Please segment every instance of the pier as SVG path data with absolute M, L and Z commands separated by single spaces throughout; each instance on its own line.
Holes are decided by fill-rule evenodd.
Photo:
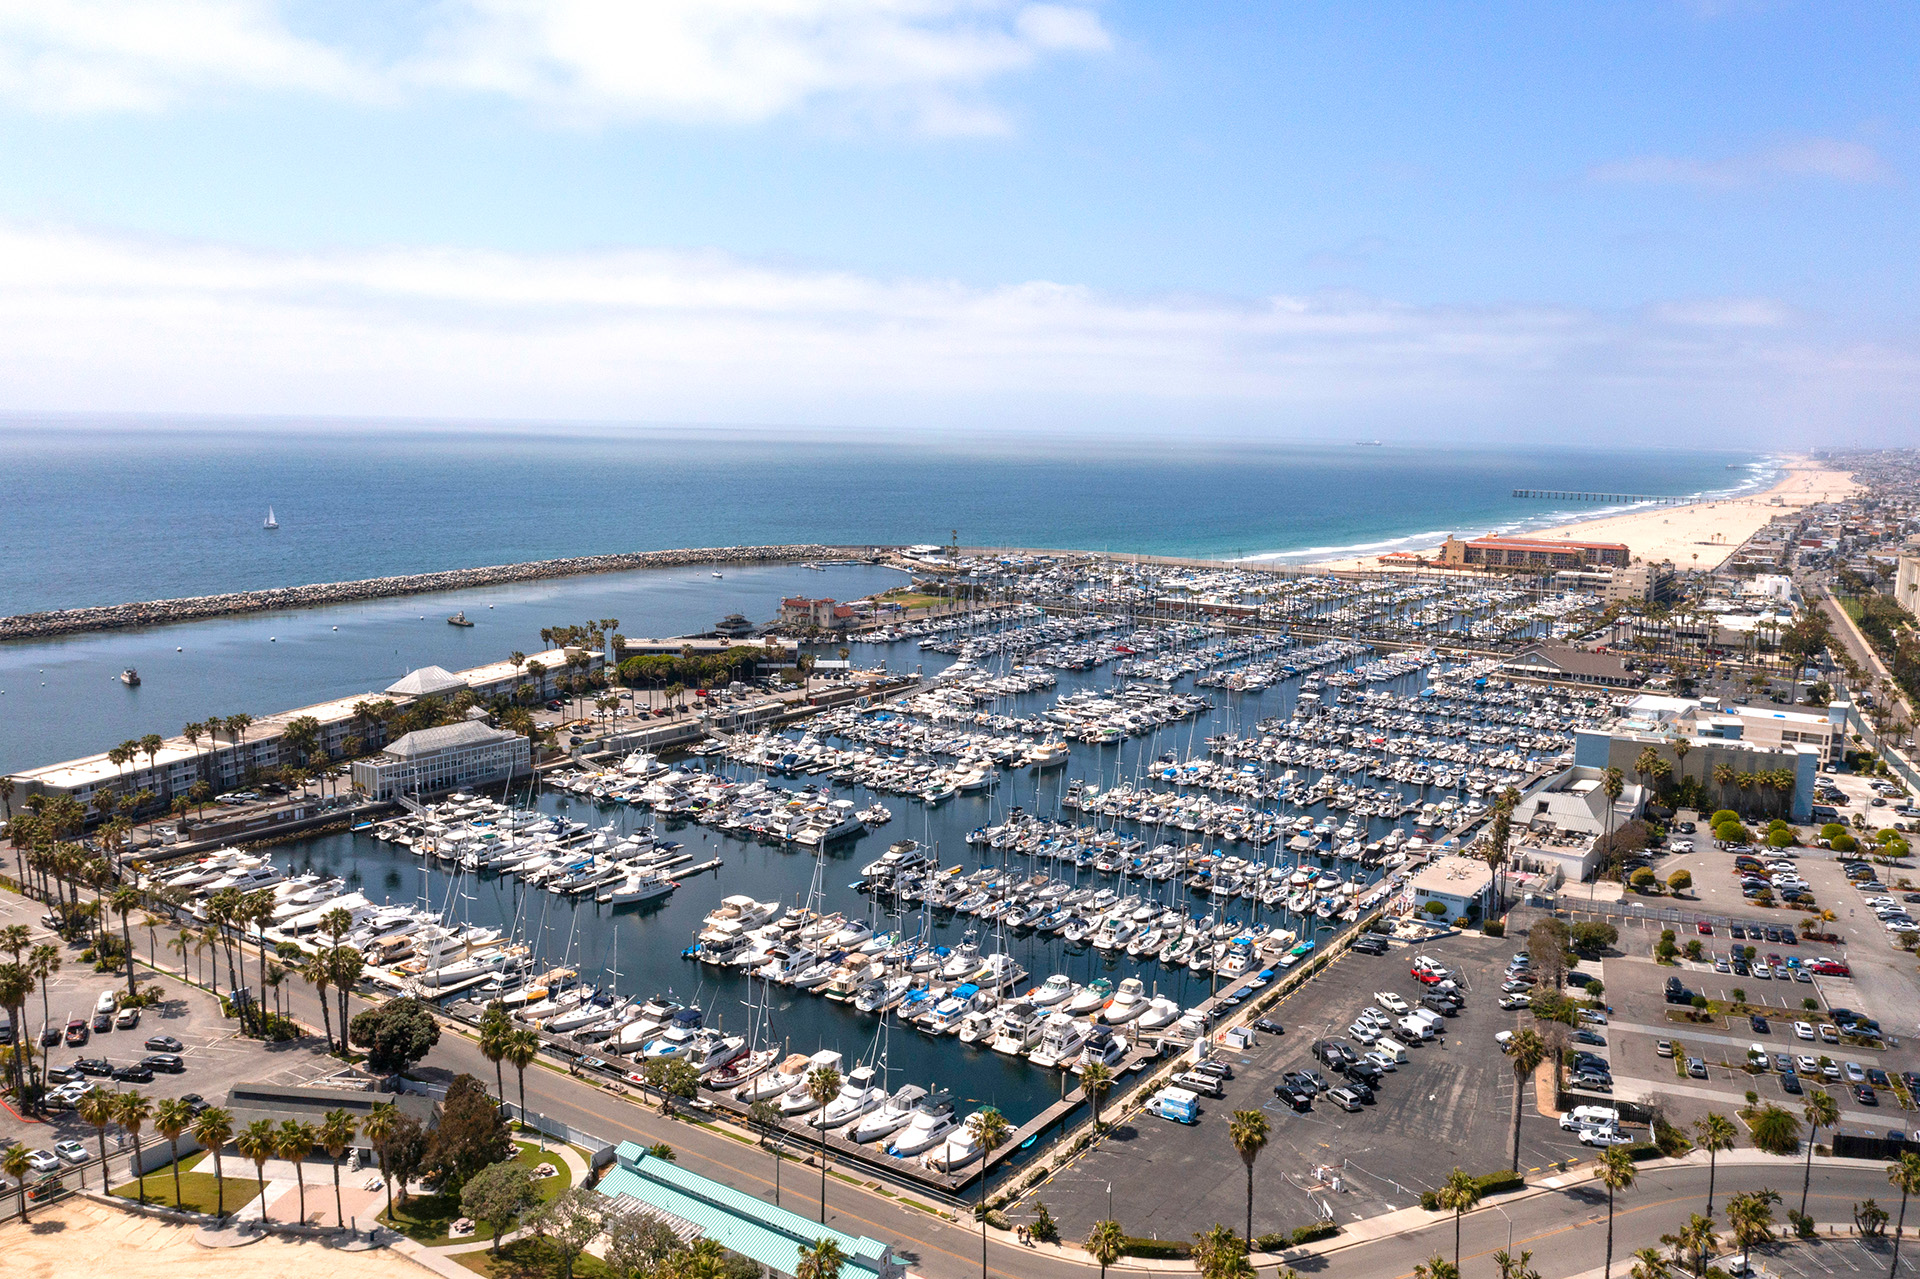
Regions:
M 1519 499 L 1538 499 L 1562 501 L 1597 502 L 1612 504 L 1690 504 L 1700 499 L 1685 496 L 1630 494 L 1516 488 L 1512 490 L 1512 497 Z

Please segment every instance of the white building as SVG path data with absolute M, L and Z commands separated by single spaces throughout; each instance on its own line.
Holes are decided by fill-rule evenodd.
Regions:
M 1439 901 L 1445 909 L 1441 918 L 1452 920 L 1463 918 L 1476 922 L 1486 913 L 1492 897 L 1493 873 L 1488 864 L 1473 858 L 1445 854 L 1420 870 L 1410 883 L 1416 914 L 1427 914 L 1427 903 Z
M 386 800 L 401 795 L 420 795 L 495 784 L 531 770 L 530 744 L 524 735 L 471 721 L 411 732 L 385 748 L 378 756 L 353 763 L 353 786 L 371 799 Z

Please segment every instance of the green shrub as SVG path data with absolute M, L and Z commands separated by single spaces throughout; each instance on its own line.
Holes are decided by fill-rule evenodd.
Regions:
M 1778 829 L 1770 832 L 1767 838 L 1768 846 L 1775 848 L 1783 848 L 1795 845 L 1797 840 L 1793 832 L 1789 829 Z
M 1834 851 L 1843 853 L 1854 852 L 1857 848 L 1857 843 L 1851 834 L 1843 834 L 1831 840 Z
M 1846 826 L 1837 822 L 1831 822 L 1822 826 L 1820 830 L 1820 836 L 1830 841 L 1836 840 L 1848 834 Z
M 1488 1195 L 1506 1193 L 1524 1188 L 1524 1177 L 1505 1169 L 1479 1175 L 1474 1179 L 1483 1197 Z M 1422 1193 L 1419 1200 L 1421 1207 L 1429 1211 L 1439 1211 L 1438 1192 L 1428 1191 Z
M 1191 1246 L 1187 1241 L 1170 1239 L 1163 1240 L 1128 1237 L 1123 1239 L 1120 1249 L 1121 1255 L 1152 1259 L 1167 1259 L 1184 1260 L 1190 1256 Z
M 1256 1252 L 1269 1253 L 1278 1252 L 1290 1246 L 1290 1235 L 1283 1232 L 1271 1232 L 1255 1237 L 1252 1250 Z
M 1676 892 L 1682 891 L 1691 887 L 1693 882 L 1690 872 L 1684 869 L 1679 869 L 1670 874 L 1667 880 L 1669 888 Z
M 1490 919 L 1483 922 L 1482 929 L 1484 935 L 1494 938 L 1500 938 L 1504 936 L 1504 922 L 1497 920 Z
M 1011 1230 L 1011 1222 L 1003 1211 L 990 1208 L 986 1214 L 986 1223 L 998 1230 Z
M 1657 1145 L 1650 1143 L 1639 1143 L 1627 1147 L 1628 1156 L 1635 1163 L 1664 1156 Z
M 1710 825 L 1716 828 L 1722 824 L 1731 822 L 1737 824 L 1739 820 L 1738 814 L 1730 810 L 1723 809 L 1715 812 L 1710 819 Z
M 1630 885 L 1634 890 L 1644 893 L 1652 891 L 1657 883 L 1657 878 L 1652 870 L 1644 867 L 1635 870 L 1630 877 Z
M 1295 1228 L 1291 1233 L 1290 1240 L 1293 1246 L 1299 1246 L 1336 1235 L 1340 1228 L 1337 1223 L 1330 1221 L 1321 1221 L 1313 1224 Z

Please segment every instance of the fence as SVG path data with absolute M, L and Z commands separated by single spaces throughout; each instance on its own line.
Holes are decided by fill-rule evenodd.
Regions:
M 510 1116 L 550 1138 L 580 1147 L 590 1152 L 590 1165 L 597 1168 L 611 1164 L 614 1159 L 614 1145 L 599 1136 L 581 1131 L 562 1121 L 536 1112 L 524 1111 L 514 1102 L 506 1102 L 504 1108 Z

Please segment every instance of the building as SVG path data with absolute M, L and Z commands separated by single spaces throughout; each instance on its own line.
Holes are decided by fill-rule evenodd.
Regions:
M 1574 541 L 1569 539 L 1490 536 L 1464 541 L 1450 535 L 1441 546 L 1441 559 L 1444 564 L 1483 567 L 1523 568 L 1535 570 L 1566 569 L 1593 566 L 1626 568 L 1632 557 L 1626 544 Z
M 729 639 L 741 639 L 751 636 L 755 629 L 755 625 L 742 614 L 734 613 L 726 616 L 715 623 L 714 632 L 719 637 Z
M 1575 766 L 1544 780 L 1522 796 L 1514 811 L 1513 823 L 1520 836 L 1509 852 L 1520 869 L 1557 873 L 1569 882 L 1580 882 L 1592 877 L 1602 857 L 1596 839 L 1611 830 L 1618 830 L 1639 816 L 1649 795 L 1647 788 L 1630 780 L 1631 774 L 1624 775 L 1621 795 L 1610 803 L 1604 790 L 1604 770 Z
M 1787 574 L 1756 574 L 1742 585 L 1742 594 L 1763 597 L 1782 605 L 1792 604 L 1793 580 Z
M 1600 771 L 1611 766 L 1634 778 L 1643 752 L 1649 748 L 1667 764 L 1670 778 L 1689 777 L 1701 782 L 1711 803 L 1723 799 L 1736 805 L 1757 792 L 1724 794 L 1714 775 L 1723 764 L 1737 774 L 1787 772 L 1793 779 L 1787 815 L 1799 823 L 1810 820 L 1815 778 L 1829 750 L 1838 749 L 1810 724 L 1817 716 L 1742 707 L 1731 713 L 1716 712 L 1686 698 L 1639 698 L 1626 718 L 1605 729 L 1576 729 L 1575 765 Z M 1682 704 L 1684 711 L 1641 705 L 1649 702 Z M 1683 761 L 1676 747 L 1676 742 L 1684 740 L 1688 748 Z M 1815 734 L 1811 740 L 1797 740 L 1809 730 Z
M 1895 578 L 1894 600 L 1911 613 L 1920 614 L 1920 556 L 1902 554 L 1898 557 Z
M 1486 863 L 1474 858 L 1452 855 L 1442 855 L 1416 873 L 1410 885 L 1416 914 L 1429 914 L 1428 903 L 1438 902 L 1445 908 L 1440 917 L 1449 920 L 1465 919 L 1476 923 L 1487 913 L 1492 900 L 1493 871 Z
M 1590 651 L 1559 643 L 1539 643 L 1528 647 L 1502 665 L 1503 672 L 1521 677 L 1620 687 L 1639 684 L 1640 676 L 1626 668 L 1624 660 L 1615 654 Z
M 353 1119 L 356 1135 L 352 1148 L 371 1153 L 371 1141 L 364 1136 L 366 1121 L 375 1105 L 389 1103 L 430 1130 L 438 1121 L 438 1105 L 429 1097 L 413 1094 L 381 1094 L 374 1091 L 243 1082 L 230 1087 L 223 1105 L 230 1115 L 235 1133 L 243 1130 L 255 1120 L 268 1120 L 277 1128 L 283 1120 L 305 1120 L 318 1128 L 329 1110 L 344 1110 Z
M 407 733 L 372 758 L 355 761 L 352 767 L 354 788 L 374 800 L 388 800 L 400 795 L 420 795 L 496 784 L 531 771 L 530 743 L 525 735 L 469 721 Z
M 872 1238 L 849 1235 L 682 1168 L 630 1141 L 616 1147 L 616 1159 L 594 1188 L 614 1203 L 612 1207 L 644 1213 L 662 1221 L 685 1242 L 705 1237 L 779 1275 L 792 1276 L 798 1266 L 800 1249 L 827 1238 L 836 1244 L 845 1258 L 839 1272 L 843 1279 L 905 1279 L 906 1265 L 892 1255 L 890 1245 Z
M 856 616 L 851 606 L 838 605 L 832 598 L 811 599 L 804 597 L 790 597 L 782 600 L 778 620 L 784 626 L 817 627 L 823 629 L 843 629 L 853 625 Z

